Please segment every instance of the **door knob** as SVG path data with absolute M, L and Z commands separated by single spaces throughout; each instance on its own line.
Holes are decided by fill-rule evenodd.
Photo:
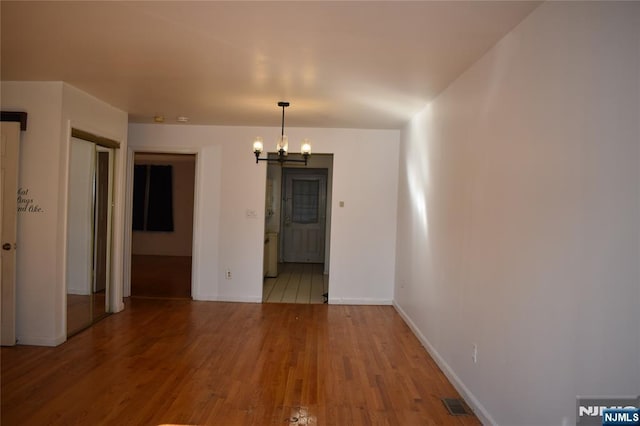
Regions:
M 2 249 L 7 251 L 10 250 L 11 250 L 11 244 L 9 243 L 5 243 L 2 245 Z

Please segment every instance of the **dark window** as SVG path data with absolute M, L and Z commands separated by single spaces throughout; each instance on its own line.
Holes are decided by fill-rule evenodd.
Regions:
M 172 166 L 148 165 L 134 165 L 133 211 L 133 230 L 146 231 L 157 231 L 170 232 L 174 230 L 173 219 L 172 178 Z

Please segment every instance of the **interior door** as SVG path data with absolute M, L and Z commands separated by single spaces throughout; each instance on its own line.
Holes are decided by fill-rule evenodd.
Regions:
M 2 345 L 15 345 L 16 340 L 15 325 L 15 280 L 16 258 L 18 175 L 20 131 L 20 123 L 14 122 L 1 122 L 1 130 L 0 203 L 2 207 L 0 214 L 0 241 L 2 245 L 0 260 L 1 280 L 0 303 L 0 311 L 1 323 L 0 340 Z
M 326 207 L 327 173 L 326 169 L 304 169 L 284 168 L 283 173 L 283 203 L 282 207 L 283 215 L 282 231 L 283 257 L 283 262 L 310 263 L 324 263 Z

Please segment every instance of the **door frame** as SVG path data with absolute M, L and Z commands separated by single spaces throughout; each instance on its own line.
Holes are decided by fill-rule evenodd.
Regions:
M 131 294 L 131 273 L 132 243 L 133 181 L 134 173 L 135 153 L 141 153 L 164 154 L 170 155 L 175 154 L 183 154 L 194 155 L 195 159 L 194 194 L 193 212 L 192 247 L 191 282 L 191 296 L 192 300 L 198 300 L 199 290 L 199 268 L 200 226 L 198 215 L 200 200 L 199 187 L 201 179 L 200 158 L 202 149 L 196 148 L 168 147 L 133 147 L 129 146 L 127 152 L 127 168 L 126 172 L 124 238 L 123 281 L 123 297 L 129 297 Z

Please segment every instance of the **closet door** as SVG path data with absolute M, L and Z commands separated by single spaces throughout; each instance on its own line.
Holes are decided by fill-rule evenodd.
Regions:
M 90 325 L 92 321 L 91 290 L 93 278 L 94 195 L 95 173 L 95 144 L 80 139 L 72 138 L 70 149 L 67 224 L 67 335 L 71 335 Z
M 112 183 L 112 176 L 113 150 L 98 146 L 96 150 L 95 190 L 94 211 L 94 278 L 92 288 L 92 321 L 98 320 L 109 312 L 109 301 L 110 277 L 111 255 L 110 249 L 111 245 Z
M 92 142 L 72 137 L 70 150 L 67 225 L 67 336 L 72 335 L 91 325 L 95 321 L 109 313 L 109 302 L 111 259 L 111 236 L 113 177 L 113 149 L 101 147 Z

